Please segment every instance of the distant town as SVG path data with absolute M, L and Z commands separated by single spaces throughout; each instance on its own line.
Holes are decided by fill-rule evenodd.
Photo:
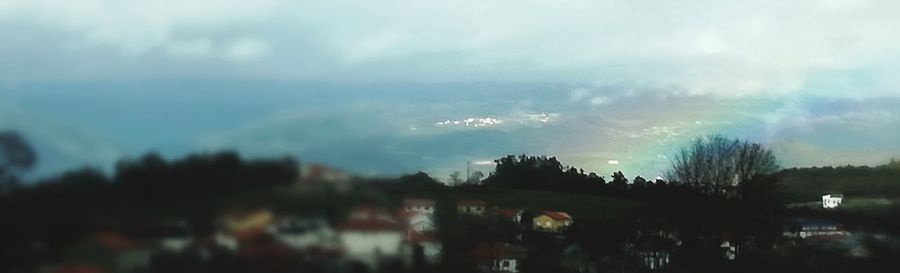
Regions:
M 561 164 L 555 157 L 522 155 L 499 158 L 489 176 L 473 175 L 449 185 L 420 172 L 395 178 L 362 178 L 323 164 L 303 164 L 292 159 L 246 160 L 231 152 L 199 154 L 169 162 L 154 154 L 121 161 L 112 177 L 91 168 L 76 170 L 33 184 L 6 183 L 0 202 L 8 222 L 3 225 L 2 272 L 80 273 L 85 272 L 489 272 L 814 272 L 877 272 L 900 254 L 898 207 L 894 202 L 900 195 L 900 164 L 894 161 L 878 167 L 779 169 L 769 151 L 761 145 L 716 135 L 700 138 L 682 150 L 670 176 L 675 180 L 632 178 L 616 172 L 607 177 Z M 731 158 L 714 162 L 703 157 Z

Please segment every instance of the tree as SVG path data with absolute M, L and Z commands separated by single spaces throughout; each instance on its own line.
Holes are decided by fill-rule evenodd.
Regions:
M 474 171 L 468 178 L 468 183 L 479 183 L 482 179 L 485 176 L 483 172 L 479 171 Z
M 34 150 L 31 146 L 18 132 L 12 131 L 0 131 L 0 189 L 4 193 L 8 192 L 10 186 L 17 182 L 17 178 L 21 173 L 30 169 L 37 163 L 37 156 Z
M 776 159 L 772 152 L 763 145 L 737 139 L 730 139 L 720 135 L 713 135 L 696 139 L 689 145 L 683 148 L 675 155 L 669 177 L 675 181 L 717 192 L 738 186 L 752 180 L 758 176 L 770 174 L 778 170 Z
M 613 193 L 618 194 L 623 194 L 627 190 L 628 184 L 627 186 L 628 180 L 626 177 L 621 171 L 617 171 L 611 175 L 612 179 L 609 184 L 608 187 Z
M 462 181 L 462 179 L 460 177 L 460 173 L 459 171 L 455 171 L 450 174 L 450 184 L 453 185 L 457 185 L 461 183 Z

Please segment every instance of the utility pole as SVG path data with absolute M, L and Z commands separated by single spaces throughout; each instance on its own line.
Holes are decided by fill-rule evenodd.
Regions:
M 467 160 L 466 163 L 466 167 L 467 175 L 465 180 L 467 184 L 469 181 L 471 176 L 470 171 L 470 164 L 471 162 Z

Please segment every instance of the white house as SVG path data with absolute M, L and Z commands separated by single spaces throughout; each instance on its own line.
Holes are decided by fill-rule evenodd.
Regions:
M 324 219 L 307 219 L 285 218 L 280 221 L 274 229 L 273 233 L 276 238 L 283 243 L 295 249 L 307 249 L 312 247 L 328 249 L 336 247 L 337 239 L 337 234 L 328 224 Z
M 486 202 L 479 200 L 460 200 L 457 205 L 457 212 L 461 215 L 483 216 L 485 214 L 486 206 Z
M 421 212 L 426 213 L 433 214 L 435 210 L 435 201 L 428 199 L 423 199 L 418 198 L 414 199 L 404 199 L 404 210 L 407 212 Z
M 193 239 L 189 225 L 183 221 L 164 223 L 160 228 L 159 233 L 159 245 L 162 250 L 169 252 L 180 252 L 182 251 L 193 243 Z
M 385 209 L 371 206 L 363 206 L 354 209 L 340 230 L 340 241 L 347 259 L 365 264 L 371 269 L 377 268 L 383 262 L 400 257 L 403 253 L 404 230 L 401 224 L 392 217 Z
M 837 207 L 841 205 L 843 197 L 841 194 L 828 194 L 822 196 L 822 202 L 823 208 L 830 209 L 836 208 Z
M 418 232 L 431 232 L 436 230 L 436 227 L 433 218 L 432 214 L 422 213 L 414 213 L 409 215 L 407 219 L 409 228 Z
M 834 220 L 818 218 L 793 218 L 785 221 L 784 229 L 782 235 L 786 237 L 806 239 L 812 237 L 844 237 L 849 235 L 842 224 Z
M 497 243 L 484 244 L 477 247 L 467 253 L 468 258 L 472 260 L 479 269 L 485 272 L 505 272 L 516 273 L 522 271 L 522 259 L 527 258 L 528 252 L 526 248 L 506 243 L 496 242 Z
M 407 239 L 410 244 L 421 247 L 422 253 L 426 262 L 435 264 L 440 262 L 442 254 L 442 243 L 440 239 L 435 236 L 433 232 L 418 232 L 414 230 L 407 230 Z M 415 251 L 413 251 L 414 257 L 415 255 Z

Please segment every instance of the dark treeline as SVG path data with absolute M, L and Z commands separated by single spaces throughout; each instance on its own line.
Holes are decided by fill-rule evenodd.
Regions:
M 245 160 L 232 151 L 219 153 L 192 155 L 177 160 L 167 161 L 152 153 L 138 159 L 121 161 L 116 167 L 114 175 L 110 177 L 95 169 L 83 169 L 68 172 L 56 177 L 40 181 L 29 187 L 17 187 L 8 195 L 0 196 L 0 214 L 9 219 L 15 219 L 0 226 L 0 268 L 14 268 L 17 263 L 27 264 L 29 257 L 55 259 L 61 254 L 56 251 L 91 232 L 104 228 L 103 223 L 120 223 L 124 220 L 135 220 L 153 223 L 148 214 L 154 209 L 177 207 L 186 201 L 213 197 L 218 195 L 250 191 L 288 184 L 294 181 L 298 174 L 297 163 L 290 158 L 275 160 Z M 39 247 L 29 245 L 36 241 L 44 243 Z M 23 249 L 42 253 L 22 253 Z
M 824 167 L 800 168 L 785 169 L 781 171 L 783 178 L 782 183 L 784 196 L 793 202 L 813 201 L 819 198 L 823 192 L 842 193 L 849 196 L 880 197 L 896 198 L 900 196 L 900 163 L 892 159 L 890 163 L 876 167 L 860 166 Z
M 725 232 L 765 239 L 769 243 L 780 229 L 780 217 L 783 207 L 776 197 L 775 192 L 780 175 L 758 175 L 746 182 L 739 185 L 735 190 L 741 194 L 732 194 L 741 198 L 733 198 L 728 195 L 715 195 L 689 184 L 659 180 L 649 181 L 639 176 L 629 180 L 621 171 L 611 174 L 609 181 L 594 173 L 586 173 L 581 169 L 563 166 L 555 157 L 521 155 L 517 157 L 511 155 L 497 160 L 496 170 L 485 180 L 483 186 L 487 188 L 522 189 L 601 195 L 634 200 L 646 204 L 641 223 L 647 229 L 674 228 L 698 235 L 708 235 Z

